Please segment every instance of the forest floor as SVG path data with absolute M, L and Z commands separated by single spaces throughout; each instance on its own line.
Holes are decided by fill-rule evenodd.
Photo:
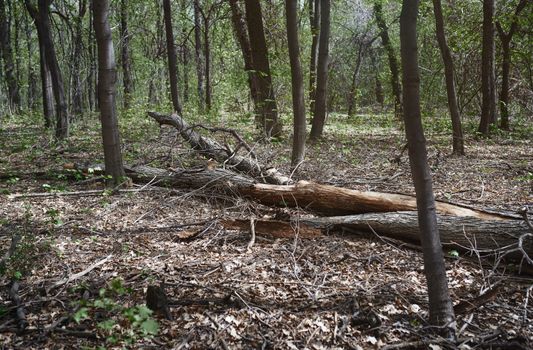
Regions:
M 421 252 L 375 235 L 336 232 L 316 239 L 273 239 L 258 237 L 254 246 L 248 251 L 249 232 L 225 230 L 220 224 L 220 219 L 275 216 L 275 210 L 241 199 L 224 198 L 205 192 L 133 185 L 127 193 L 109 194 L 98 177 L 64 169 L 64 163 L 89 164 L 102 162 L 97 117 L 77 122 L 69 141 L 57 145 L 33 117 L 11 118 L 0 126 L 0 256 L 4 256 L 14 234 L 22 237 L 13 256 L 0 269 L 0 349 L 74 349 L 104 347 L 200 349 L 371 349 L 394 343 L 415 342 L 421 348 L 449 348 L 444 340 L 431 337 L 427 324 L 427 299 Z M 532 125 L 516 127 L 517 132 L 499 133 L 489 139 L 475 139 L 471 131 L 466 135 L 466 157 L 451 157 L 450 135 L 438 121 L 426 123 L 429 154 L 436 198 L 479 208 L 514 211 L 525 205 L 533 206 Z M 389 115 L 331 116 L 323 141 L 308 146 L 306 160 L 292 177 L 363 190 L 413 194 L 403 133 Z M 533 278 L 498 269 L 493 271 L 473 258 L 446 252 L 449 283 L 454 303 L 474 298 L 491 287 L 498 286 L 498 293 L 486 304 L 457 318 L 464 350 L 478 344 L 514 343 L 517 349 L 533 346 Z M 148 117 L 125 114 L 121 117 L 125 162 L 163 167 L 195 167 L 204 164 L 169 126 L 160 128 Z M 254 146 L 260 161 L 290 175 L 290 139 Z M 156 314 L 153 320 L 144 307 L 147 286 L 162 283 L 172 304 L 170 321 Z M 27 323 L 24 332 L 18 333 L 13 304 L 8 293 L 12 280 L 18 280 Z M 244 121 L 227 118 L 202 123 L 237 128 L 251 142 L 254 130 L 241 128 Z M 51 194 L 36 197 L 35 193 Z

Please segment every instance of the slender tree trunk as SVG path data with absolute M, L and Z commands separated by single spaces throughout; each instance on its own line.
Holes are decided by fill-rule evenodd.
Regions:
M 447 283 L 446 270 L 437 224 L 436 207 L 432 186 L 431 173 L 428 165 L 426 143 L 422 126 L 419 97 L 420 78 L 418 68 L 417 37 L 417 28 L 418 0 L 404 0 L 400 20 L 401 59 L 403 71 L 403 92 L 405 129 L 408 142 L 410 164 L 413 181 L 415 188 L 418 216 L 424 260 L 424 270 L 427 281 L 429 303 L 430 323 L 435 326 L 443 327 L 448 338 L 455 339 L 455 317 Z
M 232 14 L 232 20 L 233 28 L 243 56 L 244 64 L 244 68 L 247 73 L 248 79 L 247 78 L 250 91 L 250 95 L 254 106 L 254 112 L 256 116 L 259 116 L 260 111 L 258 98 L 259 94 L 258 89 L 258 80 L 256 73 L 253 69 L 252 57 L 250 43 L 245 22 L 237 0 L 229 0 L 229 2 Z M 258 120 L 255 121 L 259 124 Z
M 51 28 L 48 8 L 50 4 L 50 0 L 39 0 L 39 13 L 42 35 L 46 58 L 50 71 L 54 94 L 55 101 L 56 123 L 55 137 L 59 140 L 63 140 L 69 137 L 69 121 L 62 77 L 59 65 L 57 59 L 51 33 Z
M 165 23 L 166 39 L 167 47 L 168 67 L 170 84 L 171 98 L 174 110 L 176 112 L 180 115 L 182 114 L 182 108 L 179 100 L 178 85 L 177 58 L 176 50 L 174 42 L 173 30 L 172 25 L 172 16 L 171 9 L 170 0 L 163 0 L 164 18 Z
M 15 72 L 15 63 L 13 59 L 13 54 L 11 45 L 10 26 L 10 22 L 8 19 L 6 12 L 5 4 L 4 0 L 0 0 L 0 53 L 1 51 L 4 65 L 4 74 L 8 89 L 8 100 L 10 107 L 13 111 L 17 111 L 20 107 L 21 102 L 19 88 Z
M 309 7 L 310 26 L 311 26 L 312 39 L 310 56 L 309 79 L 309 91 L 310 109 L 310 113 L 313 114 L 314 113 L 316 93 L 316 73 L 317 75 L 316 67 L 318 56 L 318 46 L 320 35 L 320 0 L 310 0 Z
M 444 22 L 442 13 L 441 0 L 433 0 L 433 4 L 436 23 L 436 34 L 439 46 L 444 63 L 445 75 L 448 103 L 451 118 L 453 133 L 453 154 L 458 155 L 464 155 L 464 142 L 460 115 L 458 106 L 455 86 L 453 61 L 446 39 L 444 29 Z
M 189 98 L 189 51 L 188 42 L 187 38 L 188 34 L 186 27 L 182 25 L 182 37 L 186 39 L 183 41 L 182 52 L 181 50 L 182 55 L 183 73 L 183 97 L 184 103 L 188 102 Z M 181 11 L 182 15 L 186 15 L 187 11 L 187 1 L 181 1 L 180 3 L 181 7 Z
M 273 89 L 268 56 L 268 52 L 264 32 L 261 8 L 259 0 L 245 0 L 246 17 L 251 49 L 253 68 L 257 72 L 259 92 L 258 100 L 260 105 L 261 125 L 264 135 L 268 139 L 280 135 L 282 128 L 281 124 L 278 119 L 277 106 Z
M 130 37 L 128 25 L 128 5 L 126 0 L 121 0 L 121 23 L 120 27 L 122 44 L 121 47 L 121 61 L 123 76 L 123 105 L 125 109 L 129 108 L 131 104 L 131 97 L 133 90 L 133 83 L 131 71 L 130 46 Z
M 306 125 L 303 77 L 300 61 L 300 54 L 298 34 L 298 5 L 296 0 L 285 0 L 286 14 L 287 37 L 291 70 L 292 94 L 293 112 L 294 116 L 293 127 L 293 144 L 292 151 L 291 164 L 294 168 L 304 160 L 305 153 Z
M 123 164 L 118 123 L 116 112 L 116 69 L 115 56 L 110 26 L 108 18 L 109 14 L 109 0 L 99 0 L 93 2 L 94 20 L 94 26 L 98 49 L 98 96 L 100 111 L 100 118 L 102 126 L 102 134 L 104 153 L 106 174 L 112 176 L 113 180 L 110 185 L 116 186 L 122 181 L 125 175 Z
M 509 111 L 508 107 L 509 101 L 509 85 L 511 61 L 511 41 L 514 34 L 518 28 L 518 16 L 527 5 L 528 0 L 521 0 L 516 7 L 509 31 L 510 32 L 506 33 L 500 23 L 496 21 L 496 26 L 502 47 L 502 82 L 499 103 L 501 117 L 500 124 L 500 128 L 504 130 L 510 130 L 509 117 Z
M 32 60 L 33 46 L 31 22 L 27 16 L 27 12 L 25 12 L 25 24 L 26 42 L 28 55 L 27 59 L 28 65 L 28 92 L 27 97 L 28 107 L 32 112 L 35 108 L 35 102 L 37 95 L 37 79 L 34 67 Z
M 319 49 L 317 65 L 317 82 L 315 100 L 315 106 L 310 135 L 310 138 L 314 140 L 322 136 L 327 112 L 327 94 L 329 51 L 330 21 L 330 0 L 320 0 L 320 32 Z
M 210 49 L 209 26 L 209 18 L 206 16 L 204 16 L 204 32 L 203 30 L 204 38 L 204 46 L 205 68 L 205 102 L 206 110 L 209 111 L 211 110 L 212 98 L 211 73 L 211 54 Z
M 376 61 L 376 55 L 374 51 L 372 50 L 370 55 L 372 67 L 374 72 L 375 95 L 376 101 L 379 105 L 382 110 L 384 106 L 384 97 L 382 84 L 379 76 L 379 72 L 378 65 Z
M 493 21 L 494 7 L 494 0 L 483 0 L 483 31 L 482 54 L 482 106 L 480 124 L 478 130 L 481 133 L 485 136 L 489 136 L 489 127 L 496 118 L 494 114 L 495 112 L 494 67 L 494 54 L 495 50 L 494 45 L 494 25 Z
M 382 5 L 380 1 L 374 1 L 374 14 L 379 30 L 379 34 L 381 38 L 383 47 L 385 48 L 388 58 L 391 77 L 391 84 L 392 90 L 395 100 L 395 113 L 397 117 L 401 117 L 402 113 L 402 97 L 399 76 L 399 66 L 397 58 L 388 33 L 388 28 L 383 15 Z
M 72 72 L 74 80 L 73 85 L 73 96 L 72 103 L 73 113 L 77 115 L 81 114 L 83 109 L 83 91 L 81 75 L 82 46 L 83 34 L 83 18 L 87 9 L 86 0 L 80 0 L 78 4 L 78 15 L 75 21 L 74 48 L 74 52 L 72 57 L 73 61 L 73 72 Z
M 350 92 L 348 98 L 348 115 L 352 116 L 355 112 L 356 103 L 357 85 L 357 81 L 364 53 L 366 50 L 366 43 L 362 42 L 359 45 L 356 62 L 353 73 Z
M 88 73 L 86 86 L 87 86 L 89 108 L 92 112 L 97 109 L 97 100 L 96 96 L 97 84 L 96 59 L 97 61 L 96 54 L 94 32 L 94 26 L 93 5 L 94 1 L 91 0 L 89 4 L 90 14 L 89 12 L 90 20 L 90 25 L 88 39 L 89 63 L 90 67 Z
M 198 102 L 200 110 L 203 111 L 204 109 L 204 63 L 202 52 L 201 29 L 201 17 L 199 0 L 194 0 L 194 21 L 195 29 L 194 27 L 195 37 L 195 55 L 197 75 L 197 82 Z

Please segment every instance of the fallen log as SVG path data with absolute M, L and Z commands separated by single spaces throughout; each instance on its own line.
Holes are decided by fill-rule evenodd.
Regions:
M 246 144 L 242 138 L 232 130 L 220 128 L 211 128 L 195 125 L 191 126 L 177 114 L 166 115 L 154 112 L 148 112 L 148 115 L 154 119 L 161 125 L 169 125 L 175 127 L 183 138 L 190 144 L 192 148 L 208 159 L 211 158 L 229 168 L 248 175 L 254 178 L 262 180 L 265 182 L 280 185 L 290 183 L 290 179 L 278 172 L 275 168 L 263 169 L 257 161 L 251 148 Z M 210 130 L 218 131 L 219 130 L 229 132 L 236 137 L 239 143 L 235 150 L 231 150 L 226 146 L 222 146 L 216 141 L 207 137 L 203 136 L 193 129 L 199 127 Z M 244 147 L 248 153 L 246 157 L 241 156 L 237 154 L 238 148 Z
M 127 175 L 140 182 L 159 181 L 170 186 L 179 187 L 202 188 L 217 192 L 247 197 L 267 205 L 299 207 L 321 214 L 332 214 L 337 216 L 301 220 L 302 224 L 324 229 L 347 228 L 355 230 L 369 230 L 370 227 L 378 233 L 405 241 L 419 243 L 419 233 L 416 209 L 416 201 L 414 197 L 403 195 L 373 192 L 365 192 L 302 181 L 294 185 L 281 186 L 256 183 L 252 178 L 224 169 L 207 169 L 200 171 L 188 171 L 183 169 L 170 171 L 144 166 L 126 168 Z M 481 211 L 437 201 L 438 223 L 443 245 L 452 249 L 470 250 L 475 249 L 484 253 L 504 253 L 516 249 L 506 257 L 512 260 L 521 259 L 521 252 L 516 250 L 520 238 L 529 231 L 524 221 L 515 217 Z M 533 258 L 533 244 L 529 237 L 522 244 L 523 251 Z M 240 224 L 242 228 L 250 223 Z

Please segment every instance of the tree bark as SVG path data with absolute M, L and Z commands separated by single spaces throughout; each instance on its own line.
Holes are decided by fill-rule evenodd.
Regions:
M 90 0 L 89 7 L 90 11 L 89 13 L 90 19 L 88 41 L 89 61 L 89 65 L 90 65 L 87 78 L 87 87 L 89 107 L 91 111 L 97 110 L 97 74 L 96 63 L 97 59 L 96 48 L 96 41 L 94 35 L 94 26 L 93 5 L 94 1 Z
M 405 129 L 408 142 L 410 165 L 416 196 L 419 228 L 422 233 L 420 237 L 424 259 L 424 270 L 427 281 L 429 304 L 430 323 L 435 326 L 442 327 L 444 335 L 448 338 L 455 339 L 456 322 L 451 298 L 449 293 L 444 260 L 437 223 L 436 206 L 432 186 L 431 174 L 427 159 L 426 142 L 422 126 L 419 97 L 419 90 L 420 78 L 418 68 L 417 28 L 418 0 L 404 0 L 400 20 L 400 31 L 403 92 Z
M 198 103 L 200 110 L 203 111 L 204 109 L 204 62 L 202 52 L 201 27 L 201 17 L 199 0 L 194 0 L 194 21 L 195 29 L 194 27 L 195 37 L 195 56 L 197 75 L 197 81 Z
M 246 20 L 249 35 L 253 66 L 254 71 L 257 73 L 258 81 L 258 96 L 260 111 L 261 128 L 264 135 L 267 139 L 281 135 L 282 127 L 278 119 L 277 104 L 275 99 L 270 70 L 267 47 L 264 32 L 261 8 L 259 0 L 245 0 Z
M 108 18 L 109 14 L 109 0 L 101 0 L 93 2 L 95 36 L 97 40 L 98 54 L 98 96 L 100 111 L 100 116 L 102 127 L 102 136 L 104 152 L 106 174 L 112 176 L 112 180 L 109 184 L 115 186 L 122 182 L 125 175 L 123 164 L 118 123 L 116 112 L 116 69 L 115 56 L 110 26 Z
M 316 67 L 318 56 L 318 46 L 320 35 L 320 0 L 310 0 L 309 7 L 309 13 L 312 39 L 310 56 L 309 77 L 309 87 L 310 113 L 314 113 L 315 106 L 316 90 L 316 77 L 317 71 Z
M 232 15 L 232 20 L 233 28 L 243 56 L 244 64 L 244 68 L 247 73 L 247 79 L 254 108 L 254 114 L 258 117 L 260 112 L 259 92 L 258 93 L 259 86 L 257 75 L 253 68 L 251 49 L 250 43 L 246 26 L 241 9 L 240 9 L 238 0 L 230 0 L 229 2 Z
M 28 107 L 31 111 L 35 111 L 35 104 L 37 96 L 37 79 L 34 67 L 34 63 L 32 59 L 33 47 L 32 32 L 31 25 L 31 21 L 27 17 L 27 13 L 24 14 L 25 18 L 24 22 L 25 24 L 26 41 L 28 57 L 27 55 L 28 69 L 28 86 L 27 99 Z M 43 92 L 45 91 L 43 88 Z
M 315 140 L 322 136 L 327 112 L 327 95 L 329 52 L 330 20 L 330 0 L 320 0 L 320 32 L 319 49 L 317 65 L 317 82 L 315 100 L 315 106 L 311 130 L 310 134 L 310 138 Z
M 85 15 L 87 7 L 86 4 L 86 0 L 80 0 L 78 4 L 78 15 L 75 19 L 74 48 L 72 59 L 73 63 L 72 64 L 73 85 L 72 106 L 73 115 L 80 115 L 83 111 L 83 91 L 81 73 L 81 69 L 83 34 L 83 19 Z
M 458 106 L 455 86 L 453 60 L 446 39 L 444 29 L 444 21 L 442 13 L 441 0 L 433 0 L 434 13 L 436 22 L 436 34 L 440 50 L 444 64 L 446 85 L 448 102 L 452 125 L 453 135 L 453 154 L 461 156 L 465 154 L 463 134 L 460 115 Z
M 306 124 L 303 77 L 300 61 L 300 52 L 298 34 L 298 5 L 296 0 L 285 0 L 286 14 L 287 37 L 291 70 L 292 93 L 293 115 L 293 144 L 292 151 L 291 164 L 294 168 L 304 160 L 305 153 Z
M 378 0 L 374 2 L 374 16 L 375 16 L 383 46 L 387 53 L 389 63 L 389 67 L 391 75 L 391 84 L 392 90 L 395 100 L 394 108 L 395 110 L 395 115 L 399 118 L 401 118 L 402 112 L 402 96 L 399 75 L 399 64 L 389 37 L 387 25 L 384 18 L 381 2 Z
M 182 108 L 179 100 L 178 87 L 177 57 L 174 39 L 172 24 L 172 16 L 171 9 L 170 0 L 163 0 L 164 19 L 165 23 L 166 40 L 167 48 L 168 66 L 170 85 L 171 98 L 174 110 L 176 112 L 181 115 L 182 113 Z
M 153 118 L 161 125 L 170 125 L 176 128 L 180 134 L 191 146 L 195 150 L 208 159 L 211 158 L 226 166 L 232 167 L 239 171 L 261 179 L 266 182 L 277 184 L 285 184 L 291 182 L 288 178 L 278 173 L 276 169 L 272 168 L 264 170 L 253 157 L 253 153 L 250 147 L 243 143 L 242 139 L 238 140 L 241 144 L 237 147 L 242 147 L 247 148 L 248 153 L 246 158 L 235 153 L 237 149 L 232 151 L 218 143 L 217 141 L 203 136 L 194 130 L 194 126 L 189 126 L 187 122 L 177 115 L 165 115 L 153 112 L 148 112 L 148 115 Z M 228 131 L 224 129 L 216 129 L 214 130 Z M 201 125 L 196 127 L 202 128 Z
M 514 34 L 518 28 L 518 18 L 523 9 L 527 6 L 528 0 L 521 0 L 516 7 L 509 31 L 506 34 L 500 23 L 496 21 L 496 26 L 499 37 L 501 41 L 502 49 L 502 80 L 501 91 L 499 99 L 499 104 L 501 117 L 500 124 L 500 128 L 504 130 L 510 130 L 509 117 L 509 111 L 508 107 L 509 101 L 509 85 L 511 61 L 511 41 Z
M 196 170 L 178 169 L 167 170 L 144 166 L 130 167 L 126 166 L 126 173 L 137 182 L 142 183 L 150 182 L 156 179 L 158 183 L 177 188 L 200 188 L 233 196 L 244 196 L 264 204 L 280 207 L 299 207 L 319 213 L 337 213 L 360 212 L 355 215 L 298 218 L 298 222 L 294 221 L 288 225 L 294 227 L 300 224 L 310 233 L 309 237 L 316 236 L 315 228 L 329 231 L 343 229 L 362 231 L 371 231 L 410 243 L 419 244 L 422 235 L 418 223 L 418 216 L 416 212 L 416 199 L 409 196 L 402 196 L 414 206 L 404 206 L 394 194 L 367 192 L 362 192 L 351 198 L 346 197 L 347 189 L 330 186 L 326 191 L 320 184 L 304 183 L 288 186 L 258 184 L 251 178 L 222 168 Z M 520 238 L 528 233 L 528 226 L 519 218 L 501 216 L 439 202 L 445 206 L 438 207 L 438 225 L 443 245 L 448 249 L 467 251 L 474 249 L 482 256 L 492 257 L 496 254 L 501 255 L 518 246 Z M 340 205 L 337 200 L 339 194 L 343 199 L 344 209 L 336 210 L 317 211 L 298 201 L 303 198 L 310 201 L 314 198 L 321 198 L 324 204 L 328 200 L 332 207 Z M 527 255 L 533 256 L 533 240 L 523 240 L 522 247 Z M 521 262 L 523 254 L 519 250 L 506 255 L 509 261 Z M 271 226 L 275 232 L 282 223 L 263 224 L 263 232 L 267 234 Z M 239 228 L 243 222 L 234 221 L 222 223 Z M 296 194 L 296 200 L 282 201 L 291 197 Z M 390 206 L 390 199 L 399 205 Z
M 10 108 L 14 111 L 17 111 L 20 107 L 21 102 L 19 88 L 15 73 L 15 63 L 13 59 L 13 53 L 11 45 L 10 26 L 10 22 L 6 14 L 5 4 L 4 0 L 0 0 L 0 52 L 1 52 L 4 65 L 4 74 L 8 89 L 8 100 Z
M 361 65 L 362 59 L 367 47 L 366 43 L 360 41 L 359 45 L 356 62 L 353 73 L 350 92 L 348 98 L 348 115 L 351 116 L 355 113 L 356 103 L 357 85 L 357 81 Z
M 130 46 L 129 44 L 130 40 L 130 37 L 128 25 L 128 6 L 126 0 L 121 0 L 120 28 L 122 45 L 121 46 L 121 61 L 123 77 L 123 105 L 125 109 L 129 108 L 131 104 L 131 95 L 133 92 L 133 83 L 131 71 Z
M 482 79 L 482 102 L 481 117 L 478 131 L 485 136 L 489 136 L 489 131 L 490 125 L 496 121 L 495 110 L 496 112 L 495 101 L 494 74 L 495 76 L 494 55 L 495 50 L 494 43 L 494 25 L 493 21 L 494 9 L 494 0 L 483 0 L 483 30 L 482 53 L 482 65 L 481 69 Z
M 203 30 L 204 38 L 204 46 L 205 68 L 205 105 L 208 112 L 211 110 L 212 100 L 211 71 L 211 53 L 210 49 L 209 26 L 209 20 L 208 16 L 203 15 L 204 23 L 204 32 Z
M 46 61 L 49 67 L 55 101 L 56 123 L 55 136 L 57 140 L 63 140 L 69 137 L 69 119 L 67 111 L 67 107 L 64 90 L 63 81 L 60 68 L 57 59 L 51 33 L 51 28 L 49 14 L 49 6 L 52 0 L 38 0 L 39 14 L 39 21 L 37 22 L 40 26 L 45 52 Z

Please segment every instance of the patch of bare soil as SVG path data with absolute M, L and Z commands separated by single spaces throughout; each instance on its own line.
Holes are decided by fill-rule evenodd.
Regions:
M 205 191 L 187 191 L 135 185 L 122 194 L 101 193 L 13 198 L 13 194 L 64 190 L 80 192 L 105 189 L 98 179 L 61 178 L 56 171 L 64 162 L 96 159 L 99 152 L 70 144 L 64 149 L 47 149 L 46 140 L 37 140 L 32 147 L 45 149 L 30 163 L 27 155 L 3 152 L 2 174 L 12 174 L 2 179 L 0 244 L 6 252 L 15 233 L 21 237 L 17 251 L 5 267 L 0 278 L 0 342 L 5 349 L 77 349 L 84 348 L 241 349 L 372 349 L 412 341 L 411 348 L 455 348 L 429 334 L 425 280 L 421 253 L 379 236 L 353 232 L 335 233 L 309 240 L 295 236 L 286 240 L 257 237 L 252 249 L 247 249 L 251 233 L 227 230 L 219 222 L 225 218 L 245 219 L 275 214 L 271 209 L 239 199 L 221 197 Z M 431 138 L 429 152 L 437 198 L 478 207 L 513 211 L 532 202 L 531 187 L 532 158 L 530 144 L 522 140 L 510 143 L 469 140 L 466 158 L 451 158 L 445 136 Z M 471 257 L 449 257 L 447 262 L 449 282 L 454 302 L 471 301 L 488 290 L 498 291 L 481 306 L 463 309 L 458 315 L 458 328 L 464 349 L 482 345 L 514 344 L 517 349 L 533 346 L 533 291 L 532 278 L 484 268 Z M 401 155 L 403 136 L 398 132 L 387 134 L 349 134 L 341 140 L 330 137 L 308 148 L 308 159 L 292 177 L 360 189 L 413 194 L 406 152 Z M 162 165 L 195 166 L 195 161 L 169 128 L 140 145 L 131 146 L 139 163 L 157 160 Z M 155 336 L 149 335 L 153 325 L 140 306 L 144 304 L 147 286 L 164 284 L 172 321 L 156 313 L 159 330 Z M 287 145 L 258 145 L 256 152 L 264 163 L 275 165 L 289 175 Z M 9 288 L 16 278 L 27 324 L 20 333 Z M 293 216 L 306 214 L 292 209 Z

